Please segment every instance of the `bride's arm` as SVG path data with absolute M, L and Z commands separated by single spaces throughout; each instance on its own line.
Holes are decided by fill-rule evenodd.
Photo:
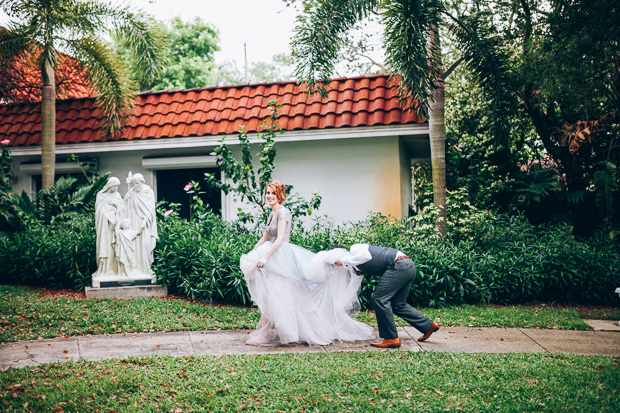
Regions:
M 262 257 L 257 266 L 260 268 L 264 266 L 268 260 L 277 250 L 284 241 L 284 235 L 286 228 L 287 221 L 284 219 L 279 219 L 277 229 L 277 237 L 272 246 L 270 250 Z
M 261 237 L 254 247 L 253 250 L 254 250 L 260 246 L 261 245 L 268 240 L 269 236 L 267 232 L 268 231 L 264 231 L 263 235 Z

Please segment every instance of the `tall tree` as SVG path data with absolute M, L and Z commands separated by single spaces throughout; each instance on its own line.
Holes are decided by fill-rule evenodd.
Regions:
M 170 41 L 166 59 L 164 63 L 165 69 L 156 79 L 144 78 L 139 68 L 140 58 L 124 47 L 121 41 L 116 41 L 117 48 L 120 54 L 131 69 L 132 77 L 138 80 L 141 91 L 154 90 L 163 90 L 186 89 L 213 86 L 217 83 L 218 68 L 214 61 L 214 53 L 220 49 L 218 45 L 219 39 L 219 34 L 216 28 L 198 17 L 186 22 L 177 16 L 166 22 L 159 23 L 166 33 Z
M 620 160 L 620 44 L 620 0 L 500 0 L 496 1 L 466 1 L 456 2 L 457 13 L 477 22 L 486 32 L 484 39 L 492 39 L 499 64 L 510 69 L 502 73 L 503 93 L 497 93 L 498 88 L 490 87 L 490 82 L 476 82 L 484 95 L 487 111 L 482 116 L 487 119 L 495 118 L 493 107 L 505 112 L 506 101 L 516 102 L 517 112 L 511 114 L 511 124 L 520 123 L 523 134 L 501 132 L 511 127 L 509 122 L 488 131 L 496 137 L 493 149 L 496 160 L 509 159 L 520 152 L 524 146 L 535 147 L 541 144 L 549 158 L 547 164 L 552 164 L 562 178 L 562 189 L 553 191 L 553 207 L 546 210 L 566 210 L 577 232 L 589 232 L 597 222 L 610 220 L 620 209 L 612 205 L 612 199 L 618 196 L 618 164 Z M 487 79 L 492 79 L 493 67 L 481 67 L 481 72 L 487 74 Z
M 339 51 L 343 43 L 344 35 L 356 22 L 372 13 L 378 15 L 385 28 L 384 37 L 384 51 L 387 57 L 385 65 L 389 73 L 393 73 L 404 105 L 429 117 L 433 180 L 434 202 L 440 212 L 437 227 L 439 233 L 444 235 L 446 226 L 445 161 L 444 80 L 462 60 L 483 76 L 490 75 L 480 70 L 480 66 L 495 67 L 491 82 L 498 83 L 502 69 L 499 65 L 493 48 L 482 47 L 487 40 L 481 27 L 474 21 L 467 22 L 452 14 L 447 7 L 447 1 L 433 0 L 396 0 L 387 2 L 376 0 L 309 0 L 304 2 L 304 11 L 299 15 L 293 42 L 293 57 L 297 64 L 297 78 L 308 84 L 310 90 L 325 95 L 327 83 L 339 58 Z M 455 34 L 455 38 L 463 45 L 467 58 L 458 60 L 450 67 L 444 69 L 441 57 L 441 37 L 445 26 Z
M 68 61 L 60 57 L 65 53 L 71 56 L 71 62 L 80 66 L 90 87 L 96 94 L 96 102 L 104 116 L 102 127 L 106 136 L 112 136 L 121 132 L 130 113 L 133 92 L 126 67 L 104 39 L 104 34 L 111 34 L 118 39 L 136 56 L 140 56 L 139 67 L 146 78 L 152 78 L 161 70 L 162 54 L 165 49 L 165 37 L 148 18 L 133 12 L 127 7 L 114 7 L 111 3 L 92 0 L 0 0 L 0 9 L 13 19 L 5 30 L 0 31 L 0 57 L 5 67 L 11 68 L 11 63 L 20 63 L 25 55 L 29 55 L 30 63 L 39 67 L 42 84 L 41 112 L 42 154 L 42 182 L 44 188 L 50 188 L 54 182 L 55 168 L 55 104 L 56 96 L 55 73 L 60 63 Z

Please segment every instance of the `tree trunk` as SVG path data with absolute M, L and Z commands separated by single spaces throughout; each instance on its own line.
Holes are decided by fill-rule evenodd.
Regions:
M 434 81 L 436 89 L 432 94 L 433 98 L 429 105 L 429 133 L 433 182 L 434 204 L 439 210 L 439 214 L 436 225 L 437 233 L 441 236 L 446 235 L 446 180 L 445 143 L 446 139 L 445 118 L 445 91 L 441 58 L 438 53 L 437 67 L 433 68 L 433 72 L 435 77 Z M 430 46 L 431 50 L 440 50 L 440 40 L 435 27 L 431 32 Z
M 50 62 L 46 60 L 43 65 L 42 70 L 42 76 L 43 82 L 41 108 L 41 154 L 42 176 L 42 188 L 49 188 L 54 184 L 55 172 L 55 130 L 56 122 L 55 99 L 55 89 L 54 70 Z

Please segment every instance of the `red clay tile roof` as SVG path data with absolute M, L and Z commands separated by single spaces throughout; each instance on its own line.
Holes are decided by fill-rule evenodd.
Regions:
M 0 61 L 0 102 L 17 102 L 40 101 L 42 93 L 42 81 L 40 67 L 38 61 L 42 48 L 38 43 L 32 42 L 28 49 L 13 59 Z M 73 58 L 63 53 L 58 53 L 55 73 L 56 99 L 85 98 L 93 95 L 92 90 L 89 86 L 84 76 L 83 67 Z M 0 26 L 0 32 L 7 30 Z
M 403 110 L 400 106 L 397 91 L 388 75 L 374 75 L 358 77 L 333 79 L 330 83 L 328 98 L 323 100 L 317 95 L 306 95 L 304 86 L 300 86 L 293 82 L 243 85 L 172 91 L 147 92 L 136 95 L 134 108 L 126 129 L 116 140 L 152 139 L 233 134 L 239 131 L 240 125 L 246 125 L 246 132 L 256 132 L 270 112 L 267 103 L 276 98 L 281 107 L 279 111 L 280 126 L 286 131 L 363 126 L 378 126 L 394 124 L 413 124 L 426 122 L 413 111 Z M 82 98 L 57 101 L 56 143 L 98 142 L 103 140 L 99 126 L 101 112 L 95 107 L 94 98 Z M 40 102 L 27 104 L 0 105 L 0 140 L 9 139 L 13 146 L 40 145 Z

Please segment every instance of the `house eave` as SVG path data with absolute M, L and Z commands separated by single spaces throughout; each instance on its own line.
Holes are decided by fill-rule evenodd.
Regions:
M 199 136 L 176 138 L 168 138 L 122 141 L 114 141 L 87 143 L 57 144 L 55 152 L 60 155 L 101 152 L 124 152 L 139 151 L 147 149 L 152 150 L 160 150 L 185 148 L 190 149 L 215 147 L 219 145 L 222 136 Z M 374 126 L 288 131 L 276 137 L 276 142 L 315 141 L 341 139 L 353 139 L 394 136 L 424 137 L 429 135 L 429 128 L 427 123 L 418 124 Z M 41 154 L 41 145 L 18 147 L 11 148 L 12 156 L 29 156 Z M 229 135 L 230 139 L 226 144 L 237 145 L 239 140 L 234 139 L 235 135 Z M 257 133 L 247 134 L 251 142 L 258 142 Z

